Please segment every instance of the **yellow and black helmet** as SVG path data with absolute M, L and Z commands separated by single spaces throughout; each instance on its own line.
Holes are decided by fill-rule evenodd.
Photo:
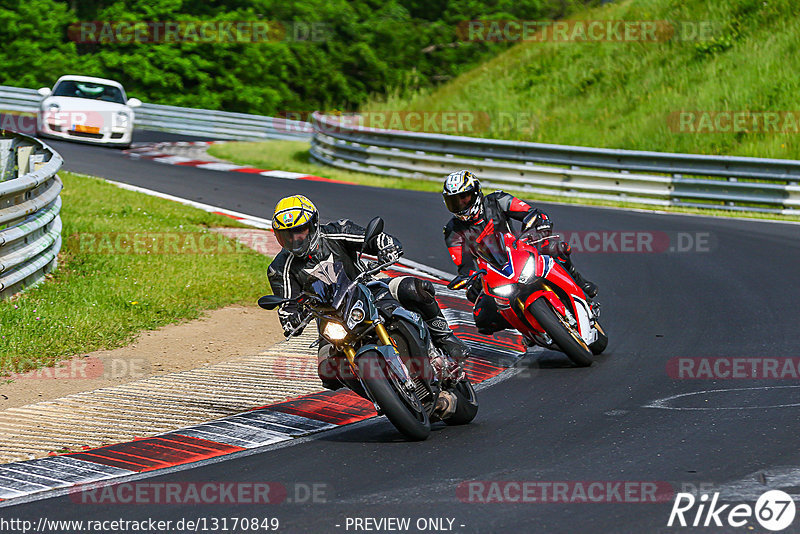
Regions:
M 319 215 L 316 207 L 309 199 L 302 195 L 295 195 L 281 199 L 277 204 L 272 219 L 272 227 L 279 244 L 286 250 L 297 256 L 302 256 L 311 252 L 316 248 L 319 240 Z

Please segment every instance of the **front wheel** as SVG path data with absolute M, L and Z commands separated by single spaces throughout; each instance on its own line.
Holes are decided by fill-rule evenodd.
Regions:
M 367 352 L 358 358 L 358 367 L 365 386 L 371 396 L 378 404 L 386 416 L 398 430 L 408 438 L 417 441 L 425 440 L 430 432 L 430 422 L 427 412 L 415 394 L 407 392 L 404 387 L 388 368 L 385 362 L 376 352 Z
M 604 351 L 607 346 L 608 342 L 608 337 L 601 326 L 599 322 L 595 322 L 594 326 L 597 331 L 598 335 L 597 339 L 589 346 L 591 350 L 594 355 L 599 355 Z
M 454 388 L 449 391 L 457 397 L 456 409 L 454 413 L 448 418 L 443 421 L 448 425 L 461 425 L 470 423 L 476 416 L 478 409 L 478 404 L 475 391 L 471 383 L 466 378 L 458 382 Z
M 562 317 L 553 310 L 547 299 L 542 297 L 535 300 L 529 308 L 531 314 L 557 345 L 575 365 L 582 367 L 590 366 L 592 362 L 592 352 L 576 330 Z

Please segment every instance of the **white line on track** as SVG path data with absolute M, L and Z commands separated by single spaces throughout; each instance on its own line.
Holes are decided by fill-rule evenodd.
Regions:
M 124 189 L 144 194 L 177 202 L 209 212 L 216 212 L 225 214 L 240 220 L 244 223 L 262 229 L 271 229 L 271 221 L 243 213 L 182 198 L 152 190 L 120 182 L 109 180 L 103 180 L 108 183 Z
M 770 386 L 741 388 L 721 389 L 705 390 L 674 395 L 656 400 L 642 407 L 647 408 L 651 408 L 681 411 L 688 411 L 692 410 L 699 411 L 728 410 L 762 409 L 775 408 L 797 407 L 800 406 L 800 402 L 796 403 L 764 405 L 755 406 L 751 405 L 745 406 L 730 406 L 684 407 L 670 406 L 669 403 L 675 399 L 712 393 L 763 390 L 785 389 L 792 388 L 800 388 L 800 384 L 790 386 Z

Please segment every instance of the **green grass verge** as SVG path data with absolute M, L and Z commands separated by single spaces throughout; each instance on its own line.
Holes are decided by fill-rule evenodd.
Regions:
M 790 133 L 759 132 L 757 128 L 718 133 L 685 133 L 675 126 L 675 111 L 773 111 L 798 113 L 800 54 L 796 54 L 800 30 L 800 12 L 793 0 L 727 0 L 719 3 L 702 0 L 625 0 L 587 11 L 573 18 L 592 20 L 667 21 L 710 22 L 711 40 L 671 40 L 663 42 L 524 42 L 436 89 L 419 92 L 413 96 L 376 99 L 362 107 L 364 111 L 413 110 L 462 110 L 488 113 L 492 120 L 491 127 L 480 134 L 487 137 L 597 147 L 795 159 L 800 157 L 800 131 L 796 128 Z M 500 117 L 517 117 L 523 122 L 504 120 Z
M 234 220 L 162 199 L 118 188 L 99 179 L 68 173 L 60 173 L 64 185 L 62 214 L 64 242 L 58 270 L 44 283 L 0 304 L 0 375 L 51 365 L 61 359 L 99 349 L 119 347 L 130 343 L 138 332 L 199 317 L 204 311 L 235 303 L 253 304 L 268 288 L 266 273 L 269 259 L 226 240 L 228 253 L 92 253 L 101 247 L 79 246 L 81 235 L 114 233 L 154 233 L 179 236 L 181 244 L 186 237 L 199 238 L 211 227 L 242 226 Z
M 301 141 L 276 141 L 259 142 L 233 142 L 211 145 L 208 150 L 209 154 L 242 165 L 247 165 L 260 168 L 306 173 L 318 176 L 370 186 L 438 192 L 442 191 L 442 182 L 386 177 L 364 173 L 352 172 L 314 163 L 310 160 L 309 143 Z M 537 194 L 506 189 L 509 192 L 523 198 L 535 201 L 582 205 L 599 206 L 715 216 L 795 221 L 800 221 L 800 217 L 752 212 L 733 212 L 728 210 L 651 206 L 629 202 L 570 198 Z

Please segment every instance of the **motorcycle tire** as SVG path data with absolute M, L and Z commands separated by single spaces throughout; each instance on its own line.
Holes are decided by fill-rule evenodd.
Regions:
M 417 441 L 425 440 L 430 433 L 430 422 L 428 414 L 415 394 L 411 393 L 412 399 L 392 373 L 388 370 L 385 362 L 379 354 L 373 351 L 362 354 L 357 360 L 360 376 L 364 378 L 364 385 L 391 423 L 405 436 L 410 440 Z
M 598 333 L 598 338 L 594 342 L 589 345 L 589 347 L 594 355 L 598 355 L 602 353 L 606 348 L 608 343 L 608 337 L 604 330 L 601 326 L 599 322 L 595 322 L 595 327 Z
M 539 324 L 553 340 L 556 344 L 576 366 L 584 367 L 592 365 L 592 351 L 574 329 L 568 324 L 564 318 L 560 318 L 546 299 L 542 297 L 537 299 L 530 305 L 529 310 Z
M 475 391 L 468 378 L 458 382 L 454 388 L 449 391 L 457 397 L 456 411 L 444 421 L 447 425 L 462 425 L 470 423 L 475 417 L 478 411 L 478 404 Z

